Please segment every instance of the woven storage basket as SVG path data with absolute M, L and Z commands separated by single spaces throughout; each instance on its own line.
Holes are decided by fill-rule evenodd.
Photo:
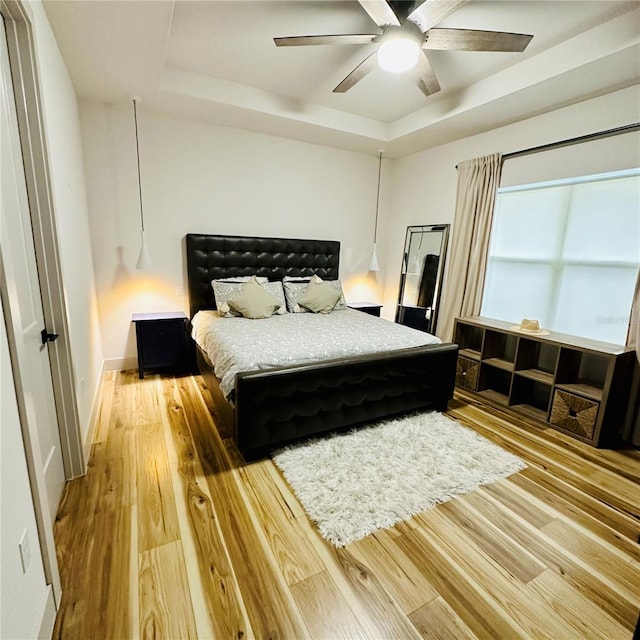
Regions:
M 479 363 L 478 361 L 460 356 L 457 361 L 456 370 L 456 385 L 476 391 L 478 387 L 478 381 Z
M 599 403 L 568 392 L 556 389 L 554 394 L 551 414 L 550 423 L 578 435 L 591 439 L 593 438 L 595 429 L 598 411 L 599 407 Z

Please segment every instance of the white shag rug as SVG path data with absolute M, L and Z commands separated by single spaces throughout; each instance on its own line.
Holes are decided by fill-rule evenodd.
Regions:
M 340 548 L 381 528 L 389 527 L 431 507 L 525 468 L 524 461 L 453 420 L 435 411 L 383 421 L 371 426 L 286 447 L 272 453 L 273 460 L 281 470 L 307 513 L 325 539 Z

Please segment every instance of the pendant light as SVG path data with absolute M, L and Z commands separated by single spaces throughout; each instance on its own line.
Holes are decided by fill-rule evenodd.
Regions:
M 380 194 L 381 174 L 382 159 L 383 149 L 379 149 L 379 163 L 378 172 L 377 195 L 376 208 L 374 232 L 374 238 L 372 254 L 369 262 L 368 271 L 379 271 L 380 269 L 377 254 L 377 230 L 379 207 Z
M 136 265 L 136 269 L 141 270 L 147 270 L 151 268 L 151 261 L 147 252 L 145 244 L 144 229 L 143 202 L 142 196 L 140 164 L 139 143 L 138 133 L 137 110 L 137 105 L 138 97 L 133 97 L 133 103 L 134 117 L 136 144 L 137 168 L 139 192 L 141 231 L 141 246 L 139 256 Z

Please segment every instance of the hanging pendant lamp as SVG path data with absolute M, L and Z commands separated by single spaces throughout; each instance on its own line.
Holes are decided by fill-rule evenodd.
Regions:
M 368 267 L 368 271 L 379 271 L 380 269 L 377 254 L 377 229 L 379 208 L 380 192 L 381 176 L 382 156 L 384 149 L 379 149 L 379 165 L 378 172 L 377 195 L 376 208 L 374 232 L 374 239 L 372 252 Z
M 142 197 L 141 178 L 140 164 L 139 143 L 138 133 L 137 110 L 137 102 L 140 98 L 134 97 L 133 100 L 134 118 L 136 142 L 137 168 L 139 192 L 141 230 L 141 246 L 139 256 L 136 265 L 136 269 L 141 270 L 149 270 L 152 266 L 150 258 L 147 251 L 145 243 L 144 228 L 143 203 Z

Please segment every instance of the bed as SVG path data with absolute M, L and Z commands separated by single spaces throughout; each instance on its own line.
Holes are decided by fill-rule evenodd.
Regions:
M 458 345 L 440 343 L 394 348 L 395 343 L 390 339 L 392 349 L 303 362 L 243 370 L 241 366 L 219 379 L 205 350 L 194 343 L 197 366 L 213 398 L 215 417 L 233 437 L 246 461 L 262 457 L 281 445 L 311 436 L 355 426 L 388 416 L 430 407 L 443 411 L 453 394 Z M 211 311 L 216 309 L 211 280 L 254 275 L 276 281 L 288 277 L 318 276 L 324 280 L 338 280 L 340 243 L 335 241 L 193 234 L 187 234 L 185 244 L 191 319 L 202 311 Z M 273 326 L 281 320 L 295 325 L 325 322 L 314 314 L 301 314 L 297 317 L 273 317 Z M 340 321 L 346 323 L 350 313 L 355 322 L 365 322 L 364 313 L 353 310 L 333 312 L 329 316 L 341 314 Z M 247 328 L 267 326 L 267 321 L 242 319 Z M 368 316 L 366 322 L 386 323 L 386 321 Z

